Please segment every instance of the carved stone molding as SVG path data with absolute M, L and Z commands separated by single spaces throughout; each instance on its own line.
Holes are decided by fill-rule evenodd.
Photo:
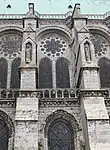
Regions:
M 109 95 L 108 91 L 106 90 L 91 90 L 93 89 L 89 90 L 85 90 L 83 89 L 78 92 L 80 96 L 87 97 L 108 97 Z
M 0 100 L 0 108 L 15 108 L 16 104 L 15 100 L 2 100 L 4 99 Z
M 0 25 L 15 25 L 20 26 L 18 25 L 23 25 L 23 23 L 22 19 L 20 20 L 21 19 L 15 20 L 10 20 L 6 19 L 4 20 L 0 20 Z
M 40 27 L 37 33 L 38 40 L 40 36 L 43 36 L 41 35 L 48 31 L 51 32 L 49 31 L 56 30 L 56 31 L 59 30 L 62 34 L 63 32 L 64 36 L 66 36 L 70 42 L 72 39 L 72 35 L 71 30 L 70 30 L 66 28 L 62 27 L 55 25 L 57 26 L 53 25 L 53 27 L 51 24 L 50 26 L 46 26 L 41 28 Z
M 0 29 L 0 34 L 3 32 L 5 32 L 9 30 L 10 31 L 11 30 L 15 30 L 22 34 L 23 30 L 23 28 L 18 26 L 14 26 L 13 24 L 13 26 L 11 25 L 9 26 L 5 26 L 1 28 Z
M 0 112 L 0 120 L 3 120 L 6 124 L 8 128 L 9 137 L 11 137 L 14 133 L 14 125 L 11 119 L 5 112 L 1 111 Z
M 64 107 L 80 106 L 79 105 L 79 100 L 76 98 L 72 99 L 74 98 L 70 99 L 66 100 L 68 99 L 39 99 L 39 106 L 42 107 L 50 106 L 51 107 L 61 107 L 59 106 Z
M 74 116 L 63 110 L 58 110 L 49 115 L 45 121 L 45 131 L 46 137 L 49 129 L 50 124 L 57 119 L 63 119 L 67 121 L 69 124 L 70 122 L 70 126 L 71 125 L 74 132 L 78 132 L 80 127 L 79 126 L 79 125 L 77 121 Z
M 59 25 L 64 25 L 65 24 L 65 20 L 63 19 L 57 19 L 59 20 L 55 19 L 40 19 L 39 22 L 40 25 L 53 25 L 51 24 L 56 25 L 54 24 Z
M 110 16 L 108 17 L 104 20 L 104 22 L 109 29 L 110 29 Z
M 95 124 L 104 125 L 109 123 L 108 119 L 104 119 L 106 120 L 101 121 L 103 120 L 88 120 L 88 126 L 91 127 L 93 127 L 91 126 Z

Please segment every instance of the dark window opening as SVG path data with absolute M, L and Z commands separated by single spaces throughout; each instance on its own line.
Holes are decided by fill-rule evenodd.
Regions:
M 74 143 L 72 138 L 73 136 L 73 132 L 72 132 L 70 127 L 68 123 L 64 120 L 58 120 L 54 122 L 50 125 L 50 126 L 48 134 L 48 144 L 49 150 L 74 150 L 74 146 L 73 142 Z
M 0 150 L 8 150 L 8 130 L 6 125 L 3 120 L 0 120 Z
M 107 58 L 104 57 L 100 59 L 98 64 L 100 68 L 99 70 L 100 78 L 101 87 L 104 88 L 110 88 L 110 60 Z
M 39 65 L 39 88 L 52 88 L 52 66 L 51 61 L 47 58 L 43 58 L 45 59 L 42 59 Z
M 56 65 L 56 84 L 58 88 L 70 88 L 70 84 L 69 73 L 69 69 L 68 62 L 65 58 L 61 58 L 57 60 Z
M 7 86 L 7 72 L 8 66 L 7 61 L 3 58 L 1 58 L 0 61 L 0 88 L 6 88 Z
M 9 87 L 19 89 L 20 87 L 20 79 L 19 68 L 21 61 L 21 59 L 19 58 L 15 58 L 12 63 L 11 72 L 11 86 Z

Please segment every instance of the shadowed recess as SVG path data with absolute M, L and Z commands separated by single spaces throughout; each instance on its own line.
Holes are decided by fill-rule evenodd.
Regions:
M 39 66 L 39 88 L 52 88 L 52 66 L 51 61 L 47 58 L 43 58 L 40 63 Z
M 110 88 L 110 60 L 107 58 L 104 57 L 99 60 L 98 64 L 100 68 L 99 72 L 100 76 L 101 87 L 104 88 Z
M 19 68 L 21 61 L 21 59 L 19 58 L 15 58 L 12 63 L 11 72 L 11 86 L 9 87 L 13 88 L 17 88 L 16 89 L 20 88 L 20 81 Z

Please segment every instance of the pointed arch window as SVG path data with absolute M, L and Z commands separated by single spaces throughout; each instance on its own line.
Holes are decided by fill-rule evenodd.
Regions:
M 17 88 L 16 89 L 20 88 L 20 81 L 19 68 L 21 62 L 21 58 L 15 58 L 12 63 L 11 72 L 11 86 L 9 87 L 13 88 Z
M 7 61 L 3 58 L 1 58 L 0 61 L 0 88 L 6 88 L 7 86 L 7 73 L 8 65 Z
M 5 125 L 4 121 L 0 120 L 0 150 L 8 150 L 8 130 L 6 124 Z
M 73 133 L 68 123 L 64 120 L 57 120 L 55 121 L 50 125 L 48 133 L 48 144 L 49 150 L 74 150 Z
M 40 63 L 39 66 L 39 88 L 52 88 L 52 65 L 50 59 L 46 58 L 43 58 Z
M 8 150 L 8 146 L 9 144 L 12 148 L 13 150 L 14 135 L 13 137 L 14 133 L 14 126 L 11 119 L 10 118 L 7 114 L 2 111 L 0 111 L 0 150 Z M 11 143 L 10 141 L 11 139 Z
M 56 84 L 58 88 L 70 88 L 70 84 L 69 73 L 69 64 L 68 60 L 64 58 L 61 58 L 57 60 L 56 65 Z
M 110 60 L 107 58 L 104 57 L 100 59 L 98 63 L 98 64 L 100 68 L 99 70 L 100 78 L 101 87 L 104 88 L 110 88 Z

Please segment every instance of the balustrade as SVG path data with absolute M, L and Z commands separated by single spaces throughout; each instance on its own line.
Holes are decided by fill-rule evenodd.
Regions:
M 4 89 L 0 89 L 0 99 L 16 99 L 18 97 L 36 97 L 44 99 L 45 98 L 49 99 L 52 98 L 69 98 L 76 97 L 76 92 L 72 89 L 38 89 L 34 91 L 19 90 L 15 89 L 8 89 L 10 90 Z
M 65 19 L 69 17 L 70 16 L 72 16 L 72 11 L 69 11 L 65 14 L 40 14 L 36 11 L 35 10 L 35 14 L 38 18 L 45 19 Z M 110 11 L 104 14 L 82 14 L 81 17 L 87 17 L 89 19 L 104 19 L 108 17 L 109 15 L 110 17 Z M 26 14 L 0 14 L 0 19 L 21 19 L 26 17 Z

